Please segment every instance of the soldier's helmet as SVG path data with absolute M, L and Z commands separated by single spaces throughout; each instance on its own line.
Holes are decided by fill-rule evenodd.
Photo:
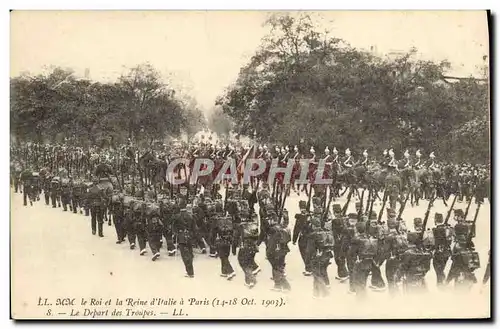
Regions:
M 387 218 L 390 219 L 388 218 L 392 219 L 392 218 L 396 219 L 396 211 L 394 209 L 390 208 L 388 208 L 387 211 Z
M 369 233 L 374 236 L 377 236 L 379 231 L 379 226 L 377 220 L 370 220 L 369 223 Z
M 299 209 L 301 210 L 305 210 L 307 206 L 307 202 L 303 200 L 300 200 L 299 203 Z
M 398 223 L 395 217 L 389 217 L 387 220 L 387 225 L 389 229 L 396 229 L 398 227 Z
M 340 204 L 333 204 L 332 209 L 333 212 L 335 216 L 339 216 L 342 212 L 342 208 Z
M 348 222 L 350 226 L 355 226 L 358 221 L 358 215 L 355 213 L 349 213 L 348 216 Z
M 422 218 L 418 217 L 417 217 L 415 218 L 414 218 L 413 222 L 415 230 L 416 229 L 422 229 L 423 225 L 423 221 Z
M 366 223 L 362 222 L 357 222 L 356 224 L 355 222 L 356 231 L 361 234 L 365 233 L 366 231 Z
M 463 210 L 461 209 L 455 209 L 454 211 L 454 215 L 456 220 L 459 221 L 465 220 L 465 214 Z
M 372 210 L 369 215 L 369 220 L 377 220 L 378 218 L 377 214 L 376 212 Z
M 444 223 L 443 214 L 439 213 L 435 213 L 434 218 L 435 225 L 438 225 Z
M 418 243 L 420 239 L 421 232 L 408 232 L 407 234 L 407 238 L 408 244 L 413 245 L 419 244 Z

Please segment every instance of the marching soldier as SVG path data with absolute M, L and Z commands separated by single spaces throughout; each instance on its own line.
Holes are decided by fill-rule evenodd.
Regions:
M 163 229 L 163 224 L 160 217 L 160 209 L 159 205 L 153 202 L 149 202 L 144 204 L 145 208 L 146 223 L 147 233 L 147 240 L 152 253 L 152 261 L 156 261 L 160 256 L 160 252 L 161 244 Z
M 316 217 L 312 219 L 312 223 L 311 246 L 312 251 L 310 261 L 314 280 L 313 283 L 313 297 L 326 297 L 329 293 L 328 291 L 330 284 L 328 276 L 327 268 L 330 263 L 330 260 L 333 256 L 333 251 L 334 241 L 332 231 L 325 227 L 322 228 L 321 217 Z
M 251 289 L 257 284 L 256 275 L 260 270 L 259 268 L 255 263 L 255 254 L 260 251 L 257 246 L 257 241 L 259 237 L 258 224 L 256 214 L 248 221 L 243 221 L 239 226 L 239 236 L 240 246 L 237 257 L 239 263 L 245 275 L 245 285 Z
M 285 260 L 286 256 L 290 250 L 287 244 L 291 241 L 289 232 L 285 227 L 278 223 L 278 219 L 276 213 L 271 213 L 269 220 L 269 225 L 270 225 L 267 236 L 266 251 L 266 256 L 272 267 L 274 286 L 273 291 L 288 291 L 292 289 L 285 275 Z
M 180 249 L 181 257 L 185 266 L 186 272 L 186 277 L 190 278 L 194 278 L 193 256 L 193 244 L 197 238 L 197 229 L 195 219 L 193 218 L 193 214 L 189 212 L 184 200 L 179 203 L 180 212 L 175 218 L 173 224 L 174 230 L 176 234 L 178 241 L 178 248 Z
M 447 224 L 445 224 L 443 218 L 443 214 L 439 213 L 435 213 L 434 217 L 435 227 L 432 229 L 435 242 L 434 252 L 433 257 L 433 266 L 436 273 L 438 286 L 442 286 L 444 282 L 445 278 L 444 270 L 446 266 L 448 260 L 451 255 L 451 248 L 452 236 L 451 227 Z
M 219 258 L 221 262 L 221 276 L 227 278 L 227 280 L 232 280 L 236 274 L 231 265 L 229 261 L 229 256 L 231 252 L 231 247 L 233 243 L 233 228 L 233 219 L 229 214 L 224 216 L 220 216 L 217 220 L 217 224 L 215 233 L 216 237 L 216 244 Z
M 103 218 L 104 206 L 105 198 L 104 191 L 98 187 L 98 180 L 97 178 L 93 180 L 93 186 L 89 190 L 89 199 L 91 218 L 91 224 L 92 234 L 95 235 L 96 233 L 96 227 L 97 225 L 98 233 L 99 237 L 103 237 Z
M 295 215 L 295 225 L 293 230 L 293 234 L 292 241 L 294 246 L 298 242 L 298 246 L 301 257 L 304 263 L 305 269 L 303 273 L 306 276 L 310 276 L 312 272 L 310 260 L 311 260 L 311 255 L 310 248 L 308 248 L 310 237 L 312 230 L 309 219 L 309 215 L 306 208 L 307 206 L 306 201 L 301 200 L 303 201 L 299 201 L 299 205 L 300 213 Z
M 370 233 L 366 233 L 367 226 L 365 222 L 359 222 L 355 224 L 357 233 L 353 239 L 349 250 L 349 254 L 348 258 L 354 259 L 354 263 L 352 272 L 354 291 L 358 297 L 364 297 L 366 293 L 366 284 L 367 278 L 374 266 L 379 253 L 379 241 L 377 236 L 378 230 L 377 223 L 370 222 L 369 229 Z
M 345 248 L 343 242 L 345 232 L 346 228 L 346 221 L 342 215 L 342 208 L 340 204 L 333 204 L 332 209 L 334 217 L 332 224 L 332 229 L 335 242 L 334 243 L 334 259 L 337 266 L 337 274 L 336 279 L 342 282 L 348 279 L 348 271 L 346 265 L 346 255 Z
M 402 254 L 408 249 L 408 243 L 406 234 L 398 231 L 397 228 L 398 225 L 395 211 L 392 209 L 388 209 L 387 212 L 388 217 L 387 222 L 388 231 L 384 240 L 384 253 L 386 260 L 386 276 L 388 283 L 389 293 L 394 296 L 398 291 L 397 284 L 401 280 L 403 273 L 401 267 Z
M 124 195 L 121 193 L 117 193 L 112 196 L 110 208 L 112 215 L 115 227 L 117 238 L 116 244 L 121 244 L 125 239 L 126 233 L 124 219 L 125 214 L 124 211 L 124 207 L 123 203 Z

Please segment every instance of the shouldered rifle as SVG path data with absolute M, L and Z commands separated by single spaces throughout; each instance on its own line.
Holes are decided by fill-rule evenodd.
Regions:
M 361 218 L 363 214 L 363 206 L 365 190 L 364 188 L 361 194 L 360 201 L 360 208 L 358 212 L 358 219 L 362 219 Z
M 444 224 L 447 225 L 449 220 L 451 216 L 451 213 L 452 211 L 457 198 L 457 195 L 455 195 L 452 203 L 445 219 Z
M 476 225 L 477 220 L 480 208 L 482 203 L 478 203 L 472 225 L 467 237 L 467 246 L 470 246 L 473 236 L 473 232 L 475 231 Z
M 310 212 L 310 207 L 312 195 L 312 185 L 311 183 L 308 195 L 308 199 L 306 208 L 308 213 Z M 306 187 L 306 194 L 307 192 L 307 185 Z
M 342 216 L 346 216 L 345 215 L 347 211 L 350 200 L 354 191 L 353 187 L 352 189 L 351 187 L 348 195 L 347 200 L 343 208 L 342 209 Z
M 465 212 L 464 219 L 466 219 L 469 212 L 472 201 L 474 197 L 472 195 L 469 201 Z
M 428 219 L 430 214 L 430 210 L 436 198 L 437 197 L 433 197 L 429 202 L 425 215 L 423 222 L 423 226 L 422 231 L 420 237 L 420 241 L 424 240 L 423 239 L 424 234 L 426 230 Z
M 411 193 L 411 191 L 409 190 L 404 201 L 399 210 L 397 219 L 400 219 L 402 215 L 402 213 L 403 213 L 408 200 Z
M 333 188 L 331 188 L 330 191 L 329 199 L 327 204 L 324 210 L 323 218 L 323 222 L 326 221 L 331 204 L 331 203 L 333 199 Z M 326 197 L 325 198 L 326 200 Z
M 381 221 L 384 210 L 388 197 L 388 191 L 389 190 L 385 189 L 383 198 L 383 202 L 382 207 L 378 215 L 378 220 L 377 218 L 378 223 L 381 223 Z

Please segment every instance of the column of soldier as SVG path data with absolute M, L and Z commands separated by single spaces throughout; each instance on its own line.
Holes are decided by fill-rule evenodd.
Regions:
M 385 261 L 385 272 L 389 294 L 398 294 L 400 282 L 406 292 L 425 290 L 425 277 L 432 263 L 439 287 L 455 282 L 456 287 L 468 287 L 477 282 L 474 272 L 479 268 L 479 256 L 474 247 L 475 227 L 480 207 L 485 197 L 484 186 L 488 178 L 484 167 L 461 166 L 446 164 L 439 166 L 432 152 L 429 161 L 422 161 L 420 151 L 416 151 L 416 161 L 411 161 L 407 150 L 402 161 L 396 161 L 393 150 L 384 151 L 384 160 L 380 162 L 370 161 L 366 149 L 362 154 L 362 160 L 355 162 L 348 148 L 342 160 L 334 147 L 332 156 L 326 147 L 323 157 L 318 157 L 312 147 L 309 156 L 301 153 L 297 147 L 276 148 L 272 153 L 265 146 L 257 148 L 255 157 L 280 160 L 308 158 L 313 165 L 321 158 L 331 167 L 338 166 L 345 177 L 354 176 L 354 169 L 365 166 L 370 173 L 376 168 L 386 175 L 381 186 L 367 182 L 366 175 L 353 183 L 347 179 L 339 183 L 340 172 L 332 186 L 304 185 L 308 201 L 299 201 L 300 213 L 296 214 L 293 235 L 290 231 L 288 212 L 284 207 L 286 198 L 295 187 L 292 181 L 286 189 L 258 178 L 250 183 L 233 186 L 227 182 L 224 197 L 219 193 L 220 186 L 199 186 L 195 184 L 174 187 L 167 183 L 144 185 L 145 177 L 135 177 L 137 171 L 126 172 L 127 180 L 123 178 L 123 160 L 129 152 L 134 164 L 138 152 L 129 146 L 97 155 L 97 148 L 84 152 L 82 148 L 27 144 L 13 150 L 12 181 L 16 193 L 22 184 L 25 206 L 39 200 L 43 190 L 46 204 L 91 216 L 91 234 L 103 236 L 103 222 L 114 223 L 118 245 L 127 240 L 132 250 L 138 242 L 140 255 L 146 255 L 148 244 L 154 261 L 158 258 L 165 237 L 168 256 L 174 256 L 179 250 L 189 279 L 194 277 L 193 248 L 198 247 L 202 254 L 220 258 L 222 277 L 232 280 L 236 274 L 229 258 L 230 254 L 237 255 L 238 262 L 244 273 L 246 286 L 252 288 L 257 284 L 256 276 L 261 270 L 253 258 L 264 241 L 266 256 L 272 267 L 273 290 L 285 292 L 291 289 L 285 273 L 286 256 L 290 252 L 289 243 L 297 244 L 305 269 L 302 275 L 313 276 L 313 290 L 315 298 L 329 295 L 330 282 L 327 269 L 333 258 L 337 267 L 336 280 L 348 283 L 349 292 L 361 297 L 366 295 L 367 281 L 371 274 L 370 289 L 377 292 L 385 290 L 386 285 L 379 269 Z M 237 151 L 230 144 L 225 148 L 197 144 L 177 150 L 177 154 L 204 154 L 214 159 L 241 158 L 248 148 Z M 413 230 L 406 230 L 402 216 L 406 202 L 428 199 L 428 206 L 423 218 L 415 218 Z M 441 197 L 445 203 L 452 193 L 453 200 L 446 214 L 434 213 L 434 228 L 428 230 L 428 222 L 434 201 Z M 431 182 L 411 180 L 409 184 L 403 184 L 405 173 L 411 170 L 430 172 Z M 152 156 L 168 161 L 175 157 L 175 153 L 164 150 Z M 348 192 L 345 205 L 331 202 L 340 196 L 341 186 Z M 357 195 L 356 212 L 346 214 L 352 195 Z M 453 209 L 457 201 L 467 203 L 466 209 Z M 382 205 L 378 214 L 372 209 L 377 199 Z M 489 280 L 489 260 L 482 283 Z M 448 274 L 443 273 L 450 258 L 452 263 Z M 477 205 L 474 215 L 470 211 L 473 199 Z M 449 224 L 453 212 L 454 228 Z M 455 169 L 450 176 L 446 169 Z M 387 218 L 381 221 L 385 209 Z M 118 176 L 117 167 L 122 171 Z

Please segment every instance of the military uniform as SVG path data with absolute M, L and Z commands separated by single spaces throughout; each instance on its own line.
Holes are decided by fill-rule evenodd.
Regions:
M 161 217 L 160 208 L 158 204 L 153 202 L 149 202 L 144 204 L 145 210 L 146 223 L 147 235 L 147 240 L 149 244 L 152 254 L 152 260 L 155 261 L 160 255 L 161 242 L 162 238 L 163 228 L 163 222 L 161 221 Z
M 230 215 L 225 216 L 221 216 L 217 218 L 217 224 L 215 233 L 216 235 L 216 243 L 218 255 L 220 259 L 221 265 L 221 276 L 226 277 L 229 281 L 236 275 L 231 264 L 229 261 L 229 256 L 231 252 L 231 247 L 233 243 L 233 221 Z
M 285 267 L 286 265 L 285 260 L 286 256 L 290 250 L 288 244 L 290 241 L 290 234 L 287 229 L 278 224 L 277 223 L 277 218 L 273 217 L 267 232 L 266 253 L 267 258 L 270 263 L 271 264 L 274 284 L 273 290 L 280 291 L 287 291 L 291 289 L 290 285 L 285 276 Z
M 256 275 L 260 270 L 258 266 L 255 262 L 255 256 L 258 251 L 257 242 L 259 234 L 258 225 L 255 217 L 251 220 L 242 222 L 239 226 L 239 240 L 240 246 L 237 257 L 239 265 L 240 265 L 245 275 L 245 283 L 249 288 L 253 288 L 257 282 Z
M 312 245 L 312 251 L 310 260 L 313 277 L 313 296 L 318 297 L 326 297 L 329 293 L 328 289 L 330 285 L 327 268 L 331 263 L 330 261 L 333 256 L 333 252 L 334 240 L 332 231 L 325 228 L 321 228 L 321 220 L 313 220 L 318 225 L 314 225 L 313 231 L 310 237 Z
M 387 221 L 388 230 L 384 239 L 384 257 L 386 260 L 386 276 L 388 284 L 389 292 L 392 295 L 396 294 L 398 290 L 397 284 L 401 281 L 403 273 L 401 268 L 402 262 L 402 255 L 408 248 L 408 243 L 406 234 L 397 230 L 397 221 L 395 217 L 390 217 Z
M 96 226 L 98 226 L 99 234 L 100 237 L 103 237 L 103 223 L 104 201 L 105 197 L 103 191 L 97 186 L 97 182 L 94 183 L 96 184 L 89 189 L 89 199 L 91 218 L 91 224 L 92 234 L 95 235 L 96 233 Z
M 438 286 L 443 285 L 445 278 L 444 270 L 447 262 L 451 255 L 451 244 L 452 236 L 451 227 L 443 222 L 443 214 L 437 213 L 435 215 L 435 226 L 432 230 L 434 238 L 435 243 L 433 257 L 433 267 L 436 273 Z
M 353 258 L 355 260 L 352 272 L 354 291 L 358 297 L 363 297 L 366 292 L 366 283 L 368 275 L 372 270 L 379 254 L 379 241 L 375 234 L 366 234 L 367 225 L 363 222 L 358 222 L 356 225 L 357 234 L 353 239 L 349 251 L 349 258 Z M 370 229 L 378 229 L 370 225 Z
M 311 275 L 312 272 L 310 260 L 311 260 L 311 253 L 308 247 L 309 240 L 312 229 L 308 220 L 309 214 L 307 213 L 305 201 L 300 201 L 299 203 L 300 213 L 295 215 L 295 223 L 293 231 L 292 241 L 294 245 L 298 242 L 298 246 L 301 257 L 304 263 L 305 269 L 303 273 L 305 275 Z
M 180 250 L 182 259 L 185 266 L 186 272 L 187 277 L 194 278 L 193 255 L 193 244 L 197 237 L 197 229 L 195 221 L 192 214 L 188 212 L 187 208 L 181 208 L 180 213 L 175 217 L 173 225 L 178 239 L 178 246 Z
M 119 244 L 125 241 L 126 232 L 125 225 L 125 211 L 123 203 L 124 196 L 120 193 L 119 195 L 118 193 L 112 196 L 110 209 L 112 214 L 116 232 L 117 236 L 117 240 L 116 243 Z

